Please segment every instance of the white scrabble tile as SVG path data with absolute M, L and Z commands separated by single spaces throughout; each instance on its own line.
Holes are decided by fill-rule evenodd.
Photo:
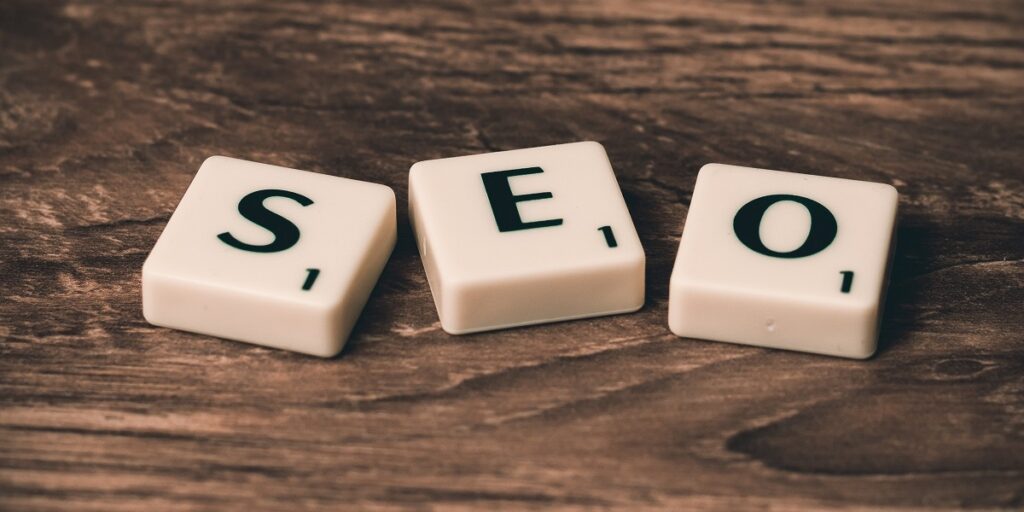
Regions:
M 396 205 L 393 191 L 386 186 L 224 157 L 211 157 L 204 162 L 145 262 L 142 275 L 143 310 L 146 320 L 153 324 L 325 357 L 339 353 L 392 251 L 396 238 Z
M 644 253 L 604 148 L 594 141 L 417 162 L 410 170 L 409 193 L 410 217 L 443 330 L 456 334 L 634 311 L 644 304 Z
M 709 163 L 699 171 L 670 282 L 669 327 L 678 336 L 746 344 L 854 358 L 869 358 L 876 350 L 881 307 L 887 282 L 898 202 L 896 190 L 891 185 Z

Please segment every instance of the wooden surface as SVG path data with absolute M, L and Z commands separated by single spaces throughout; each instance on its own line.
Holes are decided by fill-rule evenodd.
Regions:
M 57 2 L 2 0 L 0 18 L 0 509 L 150 510 L 599 508 L 686 509 L 1022 508 L 1024 496 L 1024 3 L 1008 1 L 659 2 L 389 2 Z M 153 327 L 141 317 L 139 276 L 142 263 L 203 158 L 215 153 L 388 184 L 400 197 L 399 244 L 342 357 L 325 360 Z M 898 248 L 879 354 L 863 362 L 675 338 L 666 328 L 667 282 L 697 170 L 706 162 L 731 163 L 892 183 L 902 193 Z M 459 337 L 442 333 L 405 215 L 408 167 L 418 160 L 589 139 L 606 145 L 648 255 L 648 302 L 640 313 Z

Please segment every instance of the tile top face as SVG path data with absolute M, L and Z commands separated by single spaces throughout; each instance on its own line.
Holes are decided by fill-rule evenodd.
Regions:
M 419 162 L 410 170 L 410 191 L 419 217 L 429 218 L 419 243 L 430 243 L 441 273 L 468 282 L 527 274 L 548 273 L 555 274 L 616 264 L 643 258 L 643 250 L 604 149 L 596 142 L 575 143 Z
M 869 307 L 878 303 L 886 273 L 897 205 L 897 193 L 893 187 L 883 184 L 716 164 L 709 164 L 699 173 L 675 265 L 676 278 L 689 285 L 720 289 L 742 290 L 747 294 L 784 295 L 794 300 Z
M 391 211 L 395 196 L 388 187 L 359 181 L 223 157 L 212 157 L 204 162 L 146 262 L 149 271 L 287 301 L 328 306 L 338 303 L 346 286 L 354 279 L 367 245 L 379 228 L 379 224 Z M 310 269 L 320 270 L 311 286 L 305 286 L 310 277 Z

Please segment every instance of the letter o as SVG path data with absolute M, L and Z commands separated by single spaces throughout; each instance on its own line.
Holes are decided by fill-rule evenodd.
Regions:
M 754 251 L 767 256 L 790 259 L 811 256 L 827 248 L 835 239 L 838 229 L 837 221 L 829 209 L 818 202 L 802 196 L 783 194 L 765 196 L 752 200 L 739 209 L 734 218 L 733 227 L 736 235 L 743 244 Z M 760 226 L 764 215 L 770 206 L 782 201 L 792 201 L 802 205 L 810 212 L 811 222 L 807 238 L 801 246 L 789 252 L 777 252 L 765 246 L 760 235 Z

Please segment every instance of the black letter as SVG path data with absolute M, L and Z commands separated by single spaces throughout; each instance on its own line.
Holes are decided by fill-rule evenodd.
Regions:
M 735 233 L 741 242 L 752 250 L 765 255 L 782 258 L 798 258 L 813 255 L 828 247 L 836 237 L 838 227 L 835 217 L 824 205 L 803 196 L 779 194 L 766 196 L 750 201 L 737 212 L 733 225 Z M 769 207 L 780 201 L 794 201 L 806 207 L 811 216 L 811 226 L 806 240 L 801 246 L 791 252 L 776 252 L 766 247 L 760 237 L 760 226 L 763 216 Z
M 246 219 L 266 229 L 274 234 L 275 238 L 269 245 L 251 245 L 238 240 L 228 232 L 220 233 L 217 237 L 227 244 L 238 249 L 255 252 L 266 253 L 283 251 L 293 246 L 299 241 L 300 231 L 292 222 L 265 208 L 263 201 L 268 198 L 277 196 L 291 199 L 306 207 L 314 202 L 308 198 L 293 192 L 275 189 L 267 189 L 250 193 L 241 199 L 238 205 L 238 211 Z
M 516 204 L 518 202 L 552 198 L 554 196 L 549 192 L 536 193 L 515 196 L 512 192 L 508 179 L 513 176 L 535 174 L 544 172 L 539 166 L 520 169 L 482 173 L 482 179 L 499 231 L 504 232 L 560 225 L 564 223 L 562 219 L 554 219 L 523 223 Z

